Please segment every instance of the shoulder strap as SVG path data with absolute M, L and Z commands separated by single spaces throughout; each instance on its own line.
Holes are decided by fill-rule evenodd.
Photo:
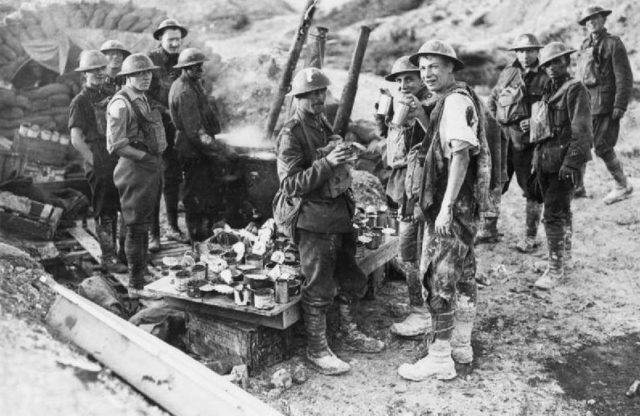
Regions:
M 133 111 L 138 124 L 140 124 L 146 120 L 146 119 L 140 110 L 133 102 L 130 96 L 126 91 L 122 90 L 121 90 L 115 95 L 120 95 L 129 105 Z
M 571 78 L 564 83 L 553 96 L 550 97 L 548 101 L 552 101 L 562 95 L 564 95 L 569 88 L 570 87 L 580 82 L 577 79 Z

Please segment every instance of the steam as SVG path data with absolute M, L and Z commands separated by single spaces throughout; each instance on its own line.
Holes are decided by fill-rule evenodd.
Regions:
M 215 136 L 230 146 L 237 147 L 242 147 L 266 149 L 271 149 L 274 147 L 274 143 L 264 139 L 265 132 L 257 126 L 253 125 L 247 125 L 245 126 L 236 127 L 229 132 L 221 133 Z

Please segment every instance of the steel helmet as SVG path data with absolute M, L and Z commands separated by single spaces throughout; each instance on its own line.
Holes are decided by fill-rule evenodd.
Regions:
M 579 24 L 583 26 L 585 25 L 587 20 L 592 17 L 596 15 L 601 14 L 605 17 L 611 14 L 613 10 L 605 9 L 599 6 L 590 6 L 583 10 L 578 21 Z
M 100 68 L 106 67 L 108 63 L 106 56 L 101 52 L 97 50 L 86 50 L 81 52 L 78 68 L 75 69 L 76 72 L 84 72 L 89 71 Z
M 184 68 L 198 64 L 208 61 L 208 59 L 199 49 L 195 48 L 185 48 L 179 55 L 177 63 L 174 67 L 176 69 Z
M 551 42 L 542 48 L 540 55 L 540 66 L 544 66 L 556 58 L 576 52 L 576 50 L 567 46 L 561 42 Z
M 429 55 L 436 55 L 448 58 L 454 63 L 454 72 L 464 68 L 464 63 L 458 59 L 457 55 L 453 47 L 444 41 L 438 40 L 431 40 L 424 43 L 416 54 L 410 56 L 410 62 L 418 67 L 419 57 Z
M 419 74 L 419 70 L 410 60 L 410 56 L 406 55 L 399 58 L 395 61 L 389 74 L 385 76 L 385 80 L 389 81 L 394 82 L 397 76 L 403 73 L 415 73 Z
M 183 26 L 175 19 L 165 19 L 160 23 L 158 27 L 153 33 L 153 37 L 157 40 L 159 40 L 166 29 L 176 29 L 180 30 L 182 39 L 188 35 L 188 30 Z
M 330 84 L 330 81 L 326 75 L 320 70 L 313 67 L 309 67 L 301 70 L 296 74 L 291 84 L 292 88 L 289 94 L 293 96 L 298 96 L 309 92 L 327 88 Z
M 540 49 L 544 46 L 540 44 L 538 40 L 534 35 L 529 33 L 525 33 L 518 36 L 515 40 L 512 46 L 508 49 L 512 51 L 531 49 Z
M 131 52 L 125 48 L 123 44 L 120 41 L 116 40 L 108 40 L 104 42 L 100 48 L 101 52 L 105 53 L 109 51 L 121 51 L 124 55 L 125 58 L 131 54 Z
M 121 70 L 117 75 L 120 76 L 131 75 L 137 73 L 152 70 L 160 68 L 154 65 L 150 58 L 146 55 L 142 53 L 136 53 L 127 57 L 123 62 Z

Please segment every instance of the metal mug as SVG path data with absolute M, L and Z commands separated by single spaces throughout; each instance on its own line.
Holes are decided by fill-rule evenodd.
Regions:
M 377 114 L 387 116 L 389 113 L 391 106 L 392 100 L 393 100 L 391 96 L 382 90 L 381 89 L 378 99 L 378 103 Z
M 411 109 L 411 105 L 409 103 L 402 101 L 398 101 L 394 106 L 394 113 L 392 121 L 392 125 L 400 126 L 404 125 L 407 119 L 409 113 Z
M 280 304 L 289 303 L 288 284 L 288 279 L 279 279 L 275 281 L 275 302 Z

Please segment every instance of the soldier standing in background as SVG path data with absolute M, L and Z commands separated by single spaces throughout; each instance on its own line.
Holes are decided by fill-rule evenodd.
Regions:
M 215 135 L 220 132 L 220 124 L 214 111 L 210 106 L 201 82 L 204 62 L 208 60 L 202 52 L 195 48 L 187 48 L 181 52 L 175 68 L 182 70 L 182 74 L 172 85 L 169 94 L 169 105 L 171 116 L 177 132 L 175 147 L 183 171 L 185 183 L 184 200 L 187 228 L 191 241 L 201 241 L 211 236 L 212 225 L 221 218 L 216 217 L 222 210 L 221 204 L 224 197 L 224 182 L 232 155 L 224 144 L 215 139 Z
M 129 269 L 129 287 L 135 291 L 143 288 L 147 271 L 147 254 L 149 242 L 148 234 L 154 209 L 162 183 L 162 165 L 161 156 L 166 147 L 165 132 L 162 123 L 162 119 L 158 109 L 151 107 L 145 94 L 151 85 L 152 70 L 158 69 L 145 54 L 136 53 L 126 58 L 119 76 L 126 77 L 125 85 L 111 100 L 107 108 L 107 150 L 119 156 L 114 172 L 114 181 L 119 193 L 122 212 L 127 229 L 126 234 L 125 250 Z
M 82 154 L 87 179 L 91 190 L 91 204 L 96 223 L 96 234 L 102 253 L 102 265 L 108 272 L 124 273 L 127 269 L 116 255 L 116 241 L 118 218 L 120 207 L 118 192 L 114 183 L 113 174 L 118 158 L 108 153 L 106 139 L 106 109 L 110 96 L 104 91 L 103 87 L 106 76 L 105 69 L 108 64 L 107 58 L 98 50 L 86 50 L 81 53 L 79 67 L 75 70 L 83 75 L 84 83 L 83 88 L 70 104 L 68 125 L 72 145 Z M 121 240 L 120 252 L 125 251 Z
M 508 178 L 504 187 L 505 192 L 514 173 L 518 184 L 522 190 L 526 200 L 525 233 L 522 239 L 517 242 L 515 248 L 522 252 L 530 254 L 537 246 L 536 237 L 541 214 L 541 204 L 535 200 L 528 190 L 527 184 L 532 172 L 532 163 L 535 146 L 529 142 L 529 119 L 531 112 L 531 105 L 541 99 L 543 88 L 549 79 L 545 71 L 539 68 L 539 51 L 542 47 L 533 34 L 522 34 L 516 38 L 511 50 L 515 52 L 516 58 L 514 62 L 503 70 L 488 102 L 488 106 L 491 113 L 501 125 L 501 132 L 507 144 L 506 153 L 507 172 Z M 485 218 L 485 223 L 490 222 L 486 227 L 490 228 L 492 233 L 497 233 L 496 225 L 498 218 Z M 499 194 L 497 195 L 498 205 L 501 198 Z
M 491 175 L 489 150 L 484 130 L 485 123 L 482 103 L 471 87 L 455 80 L 455 72 L 464 67 L 451 46 L 439 40 L 431 40 L 422 45 L 417 54 L 411 56 L 411 61 L 418 64 L 423 82 L 434 96 L 433 108 L 430 112 L 426 135 L 418 150 L 425 152 L 423 164 L 415 166 L 421 173 L 416 196 L 413 187 L 406 190 L 418 199 L 415 217 L 425 217 L 425 229 L 420 269 L 424 289 L 423 293 L 431 311 L 432 335 L 428 355 L 414 364 L 402 364 L 397 371 L 402 378 L 418 381 L 430 378 L 449 379 L 456 377 L 454 361 L 466 364 L 472 362 L 471 334 L 476 314 L 477 288 L 475 280 L 476 264 L 474 250 L 474 242 L 480 210 L 486 206 Z M 407 170 L 415 170 L 412 162 Z
M 590 96 L 595 152 L 604 162 L 615 181 L 615 187 L 602 199 L 606 205 L 621 201 L 629 197 L 633 190 L 627 179 L 620 161 L 617 157 L 614 148 L 618 139 L 621 118 L 624 116 L 630 98 L 633 85 L 633 76 L 625 47 L 620 38 L 609 33 L 604 26 L 607 17 L 612 11 L 598 6 L 593 6 L 583 10 L 578 24 L 588 27 L 589 35 L 583 42 L 579 53 L 578 64 L 579 79 L 586 86 Z
M 121 69 L 124 59 L 131 54 L 119 40 L 107 40 L 101 46 L 100 50 L 106 57 L 108 61 L 106 69 L 106 77 L 103 89 L 104 88 L 108 95 L 112 96 L 121 88 L 124 83 L 122 79 L 117 76 Z
M 157 30 L 153 33 L 153 37 L 160 41 L 160 45 L 148 54 L 152 62 L 160 68 L 153 77 L 151 86 L 147 94 L 151 100 L 151 105 L 158 108 L 161 112 L 168 146 L 163 154 L 163 192 L 169 229 L 166 235 L 168 239 L 185 242 L 187 239 L 178 226 L 179 187 L 182 180 L 182 172 L 175 148 L 175 127 L 171 119 L 168 104 L 169 91 L 172 84 L 180 75 L 180 69 L 175 69 L 182 44 L 182 40 L 188 33 L 187 29 L 174 19 L 167 19 L 160 23 Z M 151 228 L 151 240 L 149 246 L 150 251 L 158 251 L 160 247 L 159 200 L 158 201 Z
M 550 79 L 543 93 L 542 102 L 547 103 L 549 109 L 536 119 L 548 124 L 548 128 L 539 128 L 535 125 L 531 126 L 531 138 L 536 144 L 534 159 L 537 185 L 544 204 L 543 220 L 549 249 L 547 271 L 534 283 L 537 288 L 547 290 L 553 288 L 564 275 L 565 260 L 571 256 L 572 234 L 572 222 L 571 203 L 575 187 L 581 180 L 581 168 L 591 157 L 590 148 L 593 137 L 588 91 L 583 84 L 570 76 L 568 70 L 570 63 L 569 55 L 576 51 L 559 42 L 551 42 L 543 48 L 540 54 L 540 65 L 547 73 Z M 538 131 L 549 131 L 539 137 Z
M 421 240 L 419 234 L 423 227 L 421 222 L 413 218 L 413 201 L 408 200 L 405 191 L 405 179 L 407 171 L 407 153 L 415 145 L 422 141 L 427 121 L 422 104 L 431 95 L 421 79 L 419 69 L 409 61 L 409 56 L 402 56 L 395 61 L 385 80 L 396 83 L 400 96 L 394 107 L 407 106 L 411 109 L 402 125 L 396 125 L 392 123 L 394 113 L 392 101 L 388 105 L 387 115 L 376 113 L 376 120 L 379 127 L 379 134 L 387 139 L 373 146 L 385 159 L 382 163 L 391 170 L 386 189 L 387 199 L 391 208 L 398 210 L 400 249 L 399 255 L 403 272 L 407 281 L 411 312 L 405 321 L 391 325 L 391 332 L 400 336 L 410 337 L 422 335 L 430 328 L 430 318 L 422 296 L 422 286 L 418 274 L 419 249 L 418 245 Z M 378 102 L 376 106 L 377 111 L 384 103 Z M 381 97 L 391 100 L 391 96 Z

